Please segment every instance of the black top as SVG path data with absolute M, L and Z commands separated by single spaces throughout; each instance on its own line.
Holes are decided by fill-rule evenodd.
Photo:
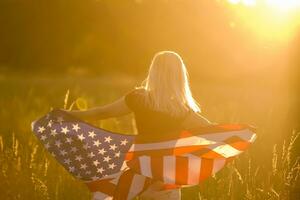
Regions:
M 137 140 L 141 142 L 148 142 L 163 141 L 161 140 L 172 138 L 180 133 L 181 130 L 183 130 L 181 125 L 186 116 L 187 116 L 188 112 L 183 116 L 177 118 L 167 113 L 162 112 L 153 110 L 148 104 L 147 106 L 143 100 L 147 94 L 147 91 L 144 89 L 138 88 L 140 89 L 134 89 L 125 95 L 125 101 L 127 105 L 134 113 L 137 129 L 138 133 Z

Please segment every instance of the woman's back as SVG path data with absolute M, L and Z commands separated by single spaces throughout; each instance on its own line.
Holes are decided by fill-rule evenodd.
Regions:
M 134 112 L 138 134 L 137 140 L 140 142 L 149 142 L 160 141 L 176 137 L 181 131 L 185 129 L 194 128 L 195 126 L 208 125 L 209 122 L 205 123 L 203 119 L 196 118 L 197 114 L 190 109 L 180 116 L 172 116 L 171 114 L 159 111 L 154 110 L 150 105 L 146 103 L 145 98 L 149 98 L 147 91 L 142 88 L 138 88 L 140 89 L 135 89 L 129 92 L 125 95 L 125 101 L 128 107 Z

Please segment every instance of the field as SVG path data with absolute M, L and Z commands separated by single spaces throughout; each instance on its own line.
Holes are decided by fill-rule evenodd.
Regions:
M 41 199 L 90 199 L 90 194 L 84 184 L 78 181 L 66 172 L 43 148 L 30 129 L 30 123 L 37 118 L 49 111 L 51 107 L 68 107 L 72 105 L 74 109 L 99 105 L 108 103 L 124 94 L 136 84 L 137 80 L 131 77 L 117 75 L 105 78 L 95 77 L 59 76 L 17 76 L 0 76 L 0 103 L 1 107 L 0 114 L 0 199 L 6 200 L 17 199 L 28 199 L 32 200 Z M 288 94 L 284 88 L 278 88 L 272 91 L 270 86 L 252 85 L 247 82 L 238 85 L 225 83 L 199 82 L 192 80 L 191 85 L 196 98 L 202 106 L 203 114 L 212 121 L 220 123 L 248 123 L 258 127 L 258 139 L 250 149 L 214 176 L 210 178 L 198 187 L 184 188 L 182 191 L 183 199 L 206 199 L 210 200 L 219 199 L 300 199 L 300 161 L 299 152 L 294 148 L 299 139 L 299 134 L 289 126 L 287 108 L 289 107 Z M 111 130 L 128 134 L 136 132 L 132 115 L 119 118 L 93 122 L 98 126 Z

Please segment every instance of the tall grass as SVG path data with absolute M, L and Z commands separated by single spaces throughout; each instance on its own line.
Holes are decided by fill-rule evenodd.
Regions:
M 54 80 L 44 79 L 23 81 L 8 79 L 5 83 L 9 88 L 2 91 L 0 102 L 2 108 L 0 112 L 1 127 L 0 132 L 0 199 L 6 200 L 15 199 L 79 199 L 90 199 L 90 194 L 85 185 L 68 174 L 43 147 L 30 130 L 30 122 L 49 111 L 51 107 L 78 108 L 103 104 L 115 99 L 134 85 L 134 80 L 123 79 L 109 80 L 116 85 L 107 84 L 107 80 L 98 80 L 58 79 Z M 299 189 L 300 181 L 300 159 L 299 154 L 295 154 L 295 144 L 299 139 L 299 133 L 295 131 L 291 134 L 281 133 L 287 135 L 282 142 L 272 143 L 268 134 L 264 136 L 262 132 L 273 132 L 269 125 L 265 125 L 258 134 L 258 139 L 251 148 L 214 176 L 203 182 L 200 186 L 183 189 L 183 199 L 206 199 L 210 200 L 219 199 L 292 199 L 300 199 Z M 101 127 L 122 133 L 136 133 L 135 126 L 132 116 L 125 116 L 121 118 L 92 122 Z M 213 111 L 216 107 L 210 107 L 210 111 L 216 116 L 225 115 L 221 120 L 232 119 L 228 122 L 239 122 L 239 110 L 233 110 L 232 115 Z M 228 111 L 231 108 L 225 107 Z

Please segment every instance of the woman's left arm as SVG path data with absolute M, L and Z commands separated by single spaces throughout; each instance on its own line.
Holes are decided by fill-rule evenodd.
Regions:
M 131 113 L 131 111 L 128 107 L 125 102 L 125 96 L 122 97 L 112 103 L 102 106 L 100 106 L 89 109 L 82 111 L 77 110 L 73 111 L 69 111 L 65 110 L 63 111 L 66 111 L 72 115 L 81 119 L 86 120 L 99 120 L 113 117 L 117 117 Z

